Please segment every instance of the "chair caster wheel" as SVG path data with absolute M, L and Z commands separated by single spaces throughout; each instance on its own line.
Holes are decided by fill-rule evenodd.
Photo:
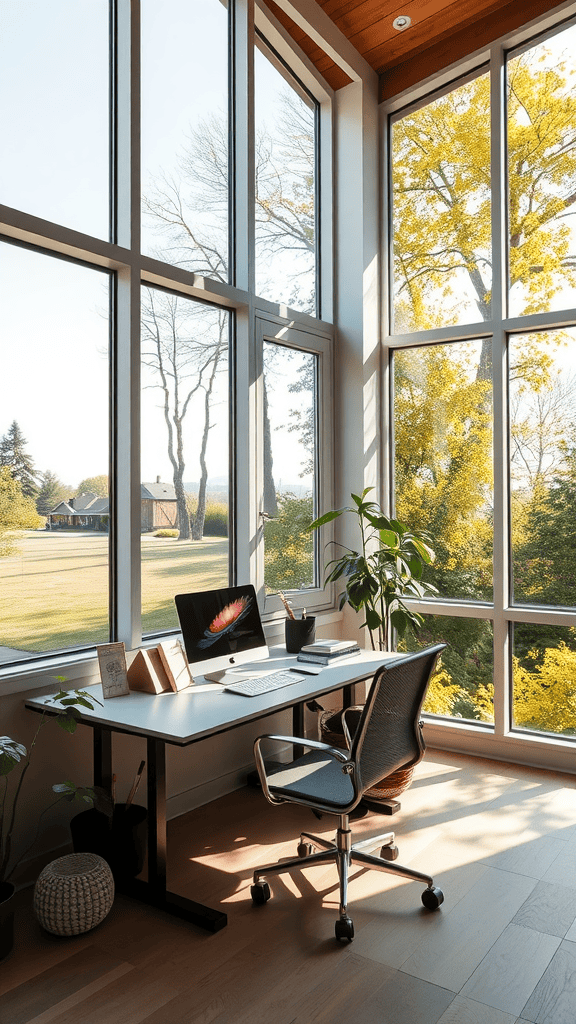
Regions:
M 337 940 L 351 942 L 354 937 L 354 928 L 352 920 L 348 917 L 337 919 L 335 926 L 335 935 Z
M 303 858 L 310 856 L 314 852 L 314 848 L 312 844 L 303 842 L 300 842 L 297 848 L 297 853 L 298 857 Z
M 430 910 L 436 910 L 444 902 L 444 895 L 441 889 L 432 886 L 426 889 L 423 893 L 421 898 L 424 906 L 425 907 Z
M 397 859 L 399 854 L 398 848 L 395 843 L 390 845 L 382 847 L 380 853 L 380 857 L 388 861 L 392 861 Z
M 254 905 L 264 905 L 271 897 L 271 893 L 269 885 L 266 881 L 258 882 L 251 886 L 250 893 Z

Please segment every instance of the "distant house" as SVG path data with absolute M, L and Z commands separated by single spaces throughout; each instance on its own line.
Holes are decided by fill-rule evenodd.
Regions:
M 142 533 L 157 529 L 166 528 L 176 528 L 178 519 L 176 494 L 173 484 L 163 483 L 158 476 L 155 483 L 141 483 L 141 527 Z
M 103 531 L 107 531 L 109 523 L 109 497 L 97 497 L 92 491 L 62 502 L 51 512 L 47 516 L 47 529 L 79 529 Z
M 107 531 L 109 524 L 109 497 L 99 497 L 90 492 L 59 503 L 47 516 L 46 529 L 77 529 L 95 531 Z M 174 485 L 161 482 L 158 477 L 155 483 L 141 483 L 141 531 L 146 532 L 161 528 L 177 528 L 177 503 Z

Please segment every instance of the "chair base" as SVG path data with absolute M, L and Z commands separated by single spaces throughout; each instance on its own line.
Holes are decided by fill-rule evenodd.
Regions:
M 444 900 L 443 892 L 434 885 L 433 878 L 416 870 L 393 863 L 397 855 L 394 832 L 388 832 L 352 844 L 348 815 L 339 815 L 340 823 L 333 842 L 306 832 L 301 833 L 297 857 L 260 867 L 254 871 L 251 893 L 254 904 L 265 904 L 271 895 L 267 877 L 280 874 L 311 865 L 336 862 L 340 883 L 340 896 L 339 917 L 336 923 L 336 939 L 351 941 L 354 935 L 353 923 L 347 912 L 347 893 L 349 872 L 352 864 L 397 875 L 426 883 L 427 887 L 422 896 L 422 903 L 428 910 L 436 910 Z M 379 856 L 365 852 L 369 847 L 381 847 Z

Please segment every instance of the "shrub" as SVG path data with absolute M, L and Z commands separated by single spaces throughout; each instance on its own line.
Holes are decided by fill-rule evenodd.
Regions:
M 153 535 L 154 537 L 165 538 L 177 538 L 179 535 L 179 531 L 175 529 L 160 529 L 155 531 Z

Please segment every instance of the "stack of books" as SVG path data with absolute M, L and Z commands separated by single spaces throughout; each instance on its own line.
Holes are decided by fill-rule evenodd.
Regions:
M 341 658 L 356 653 L 360 652 L 360 647 L 355 641 L 339 640 L 328 640 L 317 640 L 314 643 L 303 646 L 297 658 L 298 661 L 303 662 L 313 663 L 321 665 L 328 665 Z

